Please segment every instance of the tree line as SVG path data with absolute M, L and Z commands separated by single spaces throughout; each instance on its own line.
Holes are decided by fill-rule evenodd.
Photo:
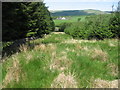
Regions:
M 102 39 L 109 38 L 120 38 L 120 12 L 119 8 L 117 8 L 117 11 L 115 11 L 111 14 L 96 15 L 88 16 L 86 17 L 85 22 L 77 21 L 79 22 L 71 23 L 65 23 L 61 24 L 60 29 L 62 31 L 63 31 L 68 34 L 74 37 L 74 38 L 89 39 L 87 40 L 93 39 L 104 40 Z
M 5 41 L 11 41 L 24 38 L 29 37 L 41 37 L 45 34 L 49 34 L 50 32 L 54 30 L 54 23 L 51 17 L 50 12 L 49 13 L 47 6 L 46 8 L 45 3 L 41 2 L 2 2 L 2 40 Z

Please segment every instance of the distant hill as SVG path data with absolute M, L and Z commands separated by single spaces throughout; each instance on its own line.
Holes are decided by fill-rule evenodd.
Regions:
M 107 12 L 102 11 L 98 10 L 88 9 L 86 10 L 70 10 L 56 11 L 50 11 L 52 16 L 72 16 L 85 15 L 94 15 L 103 14 L 107 14 Z

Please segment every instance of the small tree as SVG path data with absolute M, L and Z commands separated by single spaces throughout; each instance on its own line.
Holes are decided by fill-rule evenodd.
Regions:
M 111 19 L 110 20 L 110 29 L 112 32 L 114 36 L 112 37 L 116 37 L 120 38 L 120 30 L 119 32 L 120 26 L 120 0 L 118 3 L 117 11 L 115 11 L 112 15 Z
M 80 22 L 81 18 L 78 18 L 78 22 Z

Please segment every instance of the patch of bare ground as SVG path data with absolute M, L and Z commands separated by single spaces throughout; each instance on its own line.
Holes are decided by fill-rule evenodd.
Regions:
M 3 81 L 3 88 L 8 84 L 12 82 L 13 81 L 19 82 L 20 79 L 21 69 L 19 62 L 19 59 L 18 61 L 15 57 L 13 60 L 13 65 L 10 67 L 9 67 L 6 75 L 4 80 Z
M 63 71 L 62 73 L 61 73 L 56 77 L 51 85 L 51 88 L 77 88 L 77 83 L 75 79 L 75 76 L 74 75 L 69 73 L 68 75 L 65 75 Z
M 109 81 L 107 80 L 96 79 L 93 83 L 93 88 L 118 88 L 118 80 Z M 120 81 L 120 80 L 119 79 L 119 81 Z
M 107 61 L 108 59 L 108 54 L 104 51 L 101 49 L 95 49 L 97 48 L 93 49 L 92 54 L 91 56 L 93 60 L 97 60 L 95 59 L 102 61 Z

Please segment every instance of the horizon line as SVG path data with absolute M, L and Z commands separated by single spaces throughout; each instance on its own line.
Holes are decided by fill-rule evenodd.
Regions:
M 106 11 L 113 11 L 111 10 L 105 10 L 93 9 L 55 9 L 57 10 L 53 9 L 55 10 L 52 9 L 48 11 L 67 11 L 71 10 L 69 11 L 76 10 L 93 10 Z

